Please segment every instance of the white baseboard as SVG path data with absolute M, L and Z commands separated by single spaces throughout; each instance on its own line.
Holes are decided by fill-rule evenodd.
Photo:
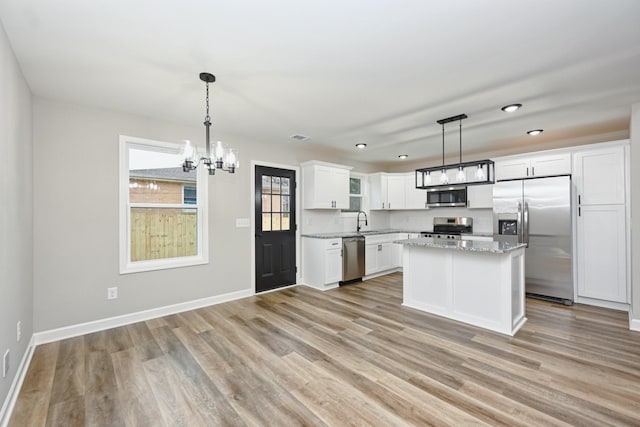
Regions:
M 36 333 L 34 335 L 36 345 L 44 344 L 113 328 L 151 319 L 196 309 L 255 295 L 252 289 L 243 290 L 225 294 L 171 305 L 118 316 L 64 327 Z
M 583 297 L 578 297 L 574 302 L 576 303 L 595 306 L 622 311 L 629 312 L 630 308 L 629 304 L 623 303 L 613 302 L 609 301 Z
M 0 427 L 6 427 L 8 424 L 10 419 L 29 366 L 32 358 L 35 347 L 35 340 L 33 335 L 23 356 L 12 383 L 6 398 L 0 410 Z
M 640 332 L 640 319 L 630 319 L 630 330 Z

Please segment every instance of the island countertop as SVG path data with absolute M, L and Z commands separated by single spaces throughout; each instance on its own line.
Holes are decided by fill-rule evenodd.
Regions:
M 507 253 L 527 246 L 523 243 L 514 244 L 506 242 L 498 241 L 459 240 L 451 240 L 427 238 L 416 238 L 412 239 L 395 240 L 393 243 L 411 246 L 455 250 L 476 252 L 503 253 Z
M 349 237 L 358 237 L 370 235 L 390 234 L 401 233 L 413 233 L 417 234 L 421 231 L 408 230 L 392 229 L 379 229 L 377 230 L 369 230 L 357 232 L 338 232 L 316 233 L 303 233 L 302 237 L 314 238 L 327 239 Z

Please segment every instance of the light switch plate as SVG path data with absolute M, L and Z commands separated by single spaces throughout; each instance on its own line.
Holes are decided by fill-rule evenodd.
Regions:
M 236 218 L 236 228 L 246 228 L 250 227 L 250 219 L 248 218 Z

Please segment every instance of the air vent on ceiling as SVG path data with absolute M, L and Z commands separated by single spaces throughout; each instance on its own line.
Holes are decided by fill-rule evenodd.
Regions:
M 305 141 L 310 139 L 310 137 L 308 136 L 303 135 L 299 134 L 295 134 L 290 137 L 293 139 L 299 141 Z

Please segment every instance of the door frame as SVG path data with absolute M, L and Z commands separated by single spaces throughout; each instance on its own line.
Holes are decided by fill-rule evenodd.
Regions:
M 256 269 L 255 264 L 255 226 L 256 222 L 255 213 L 255 167 L 260 166 L 291 170 L 295 171 L 295 206 L 296 210 L 295 221 L 297 228 L 295 233 L 296 255 L 296 261 L 297 271 L 295 284 L 261 292 L 260 294 L 281 290 L 289 287 L 298 285 L 302 276 L 301 259 L 301 226 L 300 228 L 301 219 L 300 174 L 300 167 L 298 166 L 268 162 L 257 160 L 251 160 L 250 180 L 251 184 L 250 201 L 251 211 L 250 222 L 251 272 L 251 287 L 252 295 L 256 295 L 256 282 L 255 273 Z

